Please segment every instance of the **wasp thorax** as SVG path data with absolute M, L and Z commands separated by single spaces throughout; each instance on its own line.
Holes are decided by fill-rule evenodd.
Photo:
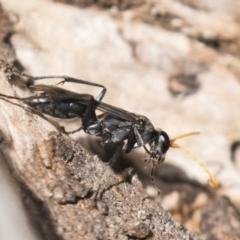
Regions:
M 157 159 L 157 160 L 159 163 L 165 160 L 165 155 L 170 146 L 170 140 L 166 132 L 165 132 L 161 130 L 155 130 L 155 136 L 151 144 L 150 145 L 150 152 L 151 158 Z

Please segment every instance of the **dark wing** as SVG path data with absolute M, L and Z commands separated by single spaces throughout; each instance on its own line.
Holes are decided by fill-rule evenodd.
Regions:
M 53 101 L 55 100 L 59 101 L 66 100 L 73 100 L 85 105 L 88 105 L 90 100 L 93 99 L 93 96 L 89 94 L 81 94 L 74 92 L 61 88 L 55 86 L 51 86 L 40 84 L 36 85 L 31 86 L 31 89 L 36 92 L 42 92 L 47 94 L 45 98 L 49 98 L 49 101 Z M 133 121 L 136 120 L 137 116 L 136 114 L 127 111 L 102 102 L 98 102 L 97 105 L 97 109 L 114 117 L 129 121 Z M 31 97 L 27 99 L 36 98 L 36 96 L 35 96 Z
M 127 111 L 120 108 L 115 107 L 111 105 L 102 102 L 98 102 L 97 109 L 108 114 L 109 115 L 118 118 L 129 121 L 133 121 L 137 119 L 137 115 L 133 113 Z
M 88 105 L 90 100 L 93 99 L 93 96 L 89 94 L 79 94 L 75 92 L 70 91 L 65 89 L 54 86 L 50 86 L 42 84 L 37 84 L 39 85 L 34 85 L 29 88 L 35 92 L 43 92 L 44 95 L 41 95 L 40 98 L 51 101 L 56 101 L 73 100 L 85 105 Z M 26 98 L 26 100 L 29 100 L 34 99 L 38 96 L 33 96 Z
M 77 93 L 61 88 L 55 86 L 40 84 L 36 85 L 33 85 L 29 88 L 35 92 L 45 92 L 52 95 L 65 94 L 70 93 L 77 94 Z

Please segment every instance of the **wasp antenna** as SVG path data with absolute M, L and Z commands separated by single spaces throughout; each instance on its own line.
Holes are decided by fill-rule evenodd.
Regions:
M 177 140 L 183 138 L 194 135 L 197 135 L 201 133 L 199 132 L 188 132 L 190 133 L 182 134 L 170 140 L 170 142 L 171 144 Z
M 171 145 L 169 145 L 173 148 L 177 148 L 184 152 L 186 154 L 196 162 L 197 162 L 200 167 L 202 167 L 202 168 L 208 175 L 210 179 L 209 181 L 209 185 L 212 187 L 217 188 L 219 186 L 218 182 L 211 172 L 210 171 L 199 159 L 186 149 L 184 147 L 180 146 L 179 145 L 174 143 L 171 140 Z

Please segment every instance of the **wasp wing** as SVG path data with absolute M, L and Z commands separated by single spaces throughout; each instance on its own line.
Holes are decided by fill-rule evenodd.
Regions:
M 44 100 L 55 101 L 53 100 L 58 101 L 69 100 L 78 102 L 85 105 L 88 105 L 91 99 L 92 101 L 93 97 L 93 96 L 89 94 L 81 94 L 74 92 L 61 88 L 54 86 L 50 86 L 42 84 L 37 84 L 39 85 L 35 85 L 31 86 L 31 89 L 35 92 L 41 92 L 45 93 L 39 97 Z M 125 120 L 129 121 L 133 121 L 136 120 L 137 116 L 136 114 L 127 111 L 117 107 L 101 102 L 94 100 L 97 102 L 96 107 L 99 110 L 111 116 Z M 33 96 L 28 98 L 28 100 L 36 98 L 36 96 Z
M 46 101 L 59 101 L 70 100 L 74 102 L 78 102 L 85 105 L 88 105 L 91 99 L 92 101 L 93 97 L 93 96 L 89 94 L 81 94 L 74 92 L 61 88 L 54 86 L 50 86 L 42 84 L 37 84 L 39 85 L 34 85 L 29 88 L 35 92 L 41 92 L 44 94 L 38 95 L 40 96 L 36 95 L 26 98 L 25 99 L 25 100 L 29 100 L 38 98 L 38 97 Z
M 135 114 L 122 109 L 102 102 L 98 102 L 97 109 L 105 113 L 106 113 L 111 116 L 125 120 L 129 121 L 133 121 L 137 119 L 137 115 Z

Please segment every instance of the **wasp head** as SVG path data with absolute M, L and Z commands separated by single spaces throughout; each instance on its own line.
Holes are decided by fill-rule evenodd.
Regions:
M 153 141 L 150 144 L 150 155 L 151 159 L 155 159 L 156 161 L 156 163 L 160 163 L 164 161 L 166 153 L 170 146 L 170 141 L 169 137 L 166 132 L 165 132 L 161 130 L 155 130 Z

